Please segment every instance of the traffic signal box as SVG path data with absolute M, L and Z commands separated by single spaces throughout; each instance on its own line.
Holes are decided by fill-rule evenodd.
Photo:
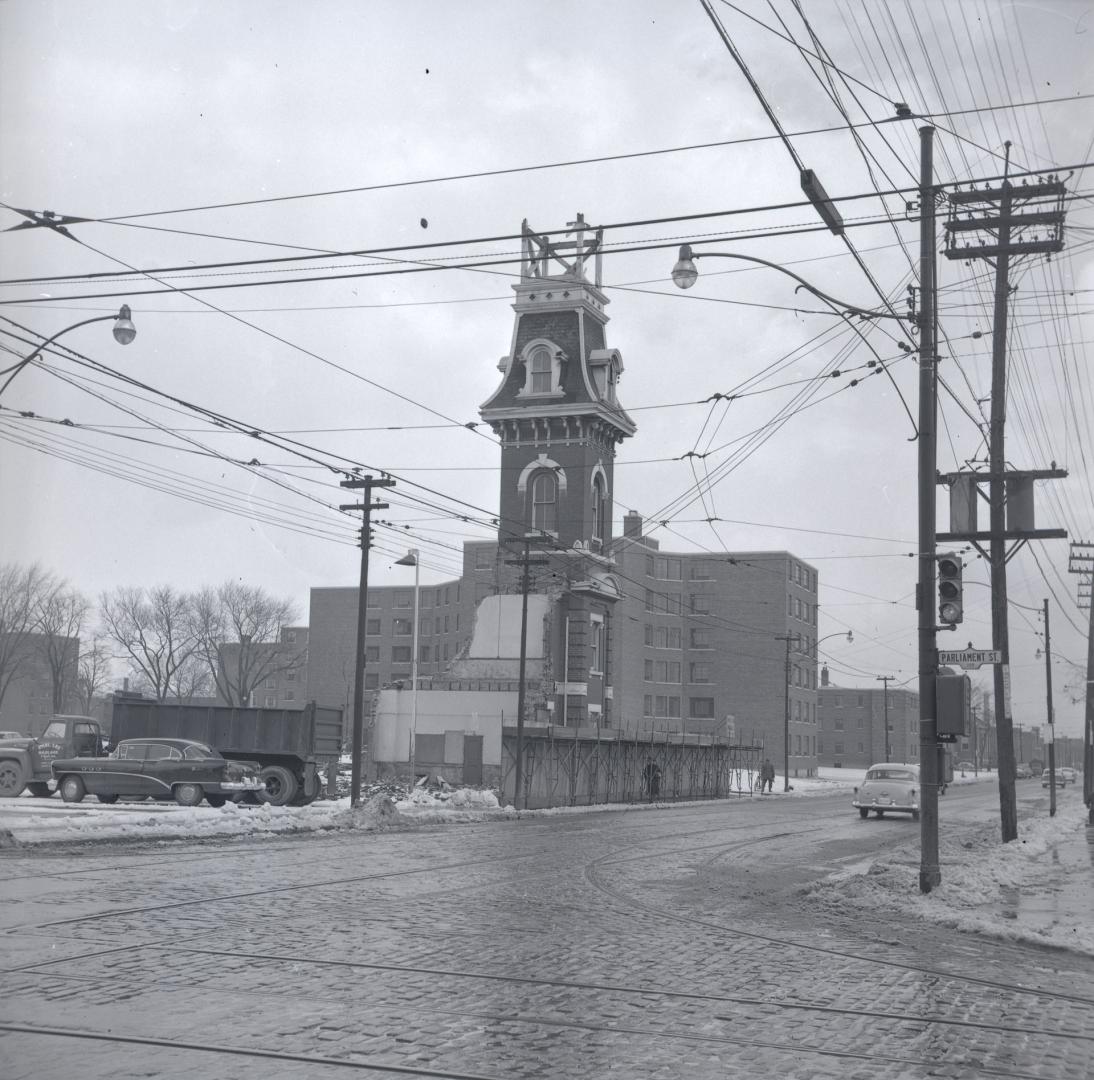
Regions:
M 939 620 L 944 624 L 957 624 L 963 621 L 963 583 L 962 579 L 963 567 L 960 556 L 951 552 L 938 555 L 937 560 L 939 607 Z
M 936 678 L 936 729 L 938 741 L 952 742 L 969 734 L 969 721 L 971 714 L 971 681 L 968 675 L 939 673 Z

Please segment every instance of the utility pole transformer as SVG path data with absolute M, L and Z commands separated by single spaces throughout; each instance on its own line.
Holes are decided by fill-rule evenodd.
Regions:
M 1010 142 L 1006 142 L 1007 164 L 1000 187 L 956 191 L 949 196 L 950 212 L 945 253 L 949 259 L 994 261 L 995 272 L 991 404 L 989 427 L 989 467 L 987 473 L 959 473 L 937 480 L 951 485 L 951 532 L 939 535 L 938 540 L 968 540 L 984 556 L 982 542 L 987 541 L 991 576 L 993 647 L 1002 658 L 994 668 L 994 682 L 1001 830 L 1004 843 L 1017 838 L 1016 775 L 1010 693 L 1006 563 L 1029 538 L 1067 537 L 1065 530 L 1036 530 L 1033 526 L 1032 479 L 1065 477 L 1066 472 L 1054 469 L 1022 473 L 1006 471 L 1005 450 L 1007 331 L 1010 262 L 1012 257 L 1036 254 L 1050 255 L 1063 249 L 1064 185 L 1056 176 L 1015 187 L 1008 179 Z M 990 526 L 987 532 L 977 532 L 975 521 L 976 500 L 985 481 L 989 489 Z M 974 245 L 968 238 L 987 233 L 987 239 Z M 1028 236 L 1033 226 L 1044 231 L 1044 235 Z M 1008 552 L 1007 540 L 1017 540 Z

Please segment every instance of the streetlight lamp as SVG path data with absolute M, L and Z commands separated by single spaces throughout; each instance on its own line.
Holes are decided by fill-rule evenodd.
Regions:
M 410 781 L 412 790 L 416 784 L 415 767 L 417 712 L 419 629 L 419 549 L 411 548 L 404 557 L 396 561 L 395 565 L 404 566 L 415 566 L 414 585 L 412 647 L 411 679 L 412 683 L 412 718 L 409 761 L 410 767 Z
M 803 288 L 834 308 L 855 313 L 866 318 L 885 318 L 903 321 L 905 317 L 891 313 L 872 311 L 849 304 L 832 297 L 820 290 L 792 271 L 780 265 L 758 257 L 738 253 L 716 252 L 694 252 L 690 245 L 685 244 L 680 246 L 678 259 L 671 273 L 672 281 L 680 288 L 686 290 L 694 285 L 700 275 L 694 261 L 700 258 L 724 258 L 748 262 L 767 267 L 792 278 L 799 283 L 799 288 Z
M 5 371 L 10 373 L 0 389 L 0 395 L 20 372 L 35 360 L 58 338 L 72 330 L 96 322 L 114 320 L 113 335 L 118 344 L 127 345 L 136 338 L 136 329 L 131 319 L 131 311 L 128 305 L 123 304 L 116 315 L 100 316 L 80 321 L 69 326 L 50 337 L 29 356 Z

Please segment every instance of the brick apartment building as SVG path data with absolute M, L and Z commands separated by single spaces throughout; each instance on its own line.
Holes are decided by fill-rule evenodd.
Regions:
M 891 686 L 886 693 L 885 686 L 847 687 L 830 684 L 826 667 L 821 674 L 821 684 L 817 690 L 817 760 L 819 765 L 860 769 L 885 760 L 913 763 L 919 763 L 919 697 L 918 692 Z M 886 737 L 886 708 L 888 715 L 888 741 Z

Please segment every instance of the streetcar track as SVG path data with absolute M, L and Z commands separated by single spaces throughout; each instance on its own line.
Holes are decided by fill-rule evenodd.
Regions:
M 959 972 L 950 972 L 877 956 L 866 956 L 807 942 L 794 941 L 709 920 L 663 910 L 627 894 L 608 884 L 602 875 L 601 865 L 616 865 L 620 862 L 641 861 L 642 856 L 629 857 L 625 860 L 614 859 L 610 854 L 587 864 L 584 873 L 591 885 L 602 893 L 642 911 L 676 924 L 696 926 L 785 948 L 791 948 L 898 970 L 966 982 L 993 989 L 1045 997 L 1093 1007 L 1094 998 L 1022 986 L 1016 983 L 1008 983 Z M 757 837 L 725 846 L 723 853 L 736 852 L 766 842 L 770 837 Z
M 625 996 L 656 997 L 716 1004 L 776 1008 L 809 1013 L 971 1029 L 979 1031 L 1094 1042 L 1094 1035 L 1076 1034 L 1042 1029 L 951 1018 L 943 1015 L 929 1015 L 894 1012 L 858 1007 L 850 1008 L 813 1002 L 798 1002 L 750 996 L 667 989 L 660 986 L 631 986 L 617 983 L 506 975 L 447 968 L 329 959 L 282 954 L 196 948 L 173 945 L 150 945 L 141 947 L 170 952 L 172 956 L 185 954 L 301 965 L 309 968 L 324 967 L 491 982 L 534 988 L 619 994 Z M 0 976 L 17 973 L 61 980 L 74 980 L 93 985 L 101 985 L 101 976 L 43 971 L 45 967 L 114 955 L 134 949 L 132 945 L 75 956 L 59 957 L 7 970 Z M 181 981 L 157 976 L 154 985 L 172 985 Z M 265 988 L 249 992 L 272 996 L 282 992 Z M 207 992 L 236 993 L 213 985 L 205 988 Z M 148 990 L 145 984 L 136 984 L 136 990 Z M 342 1000 L 341 994 L 331 1000 Z

